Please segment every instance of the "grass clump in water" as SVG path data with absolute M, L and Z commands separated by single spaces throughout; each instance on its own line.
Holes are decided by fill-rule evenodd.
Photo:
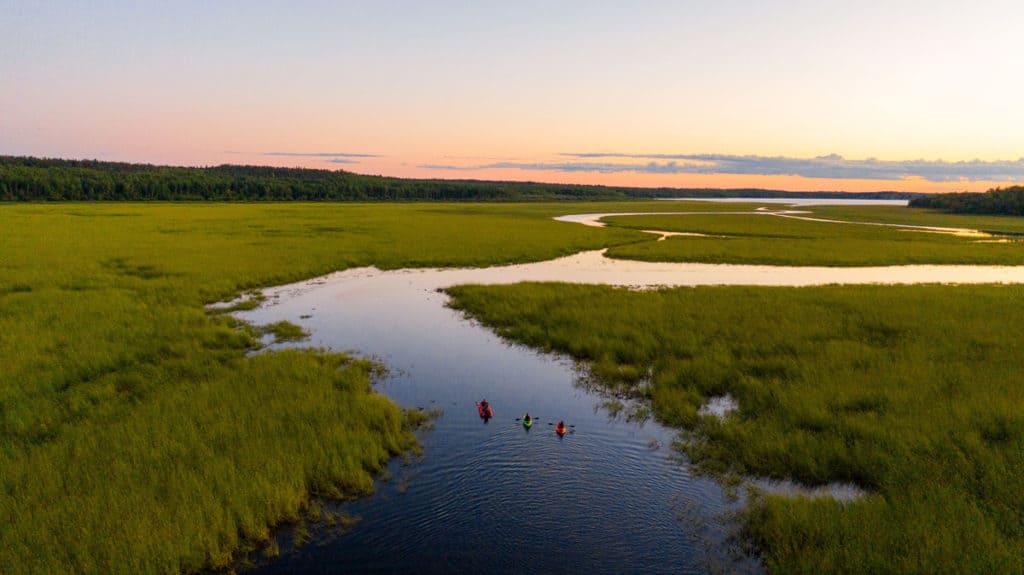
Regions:
M 866 488 L 870 494 L 852 502 L 767 495 L 754 498 L 743 522 L 746 538 L 757 545 L 770 572 L 957 573 L 1021 572 L 1024 568 L 1024 402 L 1020 379 L 1024 318 L 1018 311 L 1024 286 L 871 286 L 795 288 L 706 287 L 639 292 L 613 288 L 551 284 L 521 284 L 513 286 L 462 286 L 450 289 L 454 305 L 512 340 L 593 362 L 598 380 L 608 373 L 613 390 L 624 384 L 618 372 L 603 364 L 610 359 L 651 372 L 645 388 L 659 420 L 686 429 L 691 439 L 680 447 L 704 470 L 721 475 L 740 474 L 795 480 L 808 486 L 844 481 Z M 726 394 L 736 399 L 738 410 L 725 419 L 699 413 L 706 399 Z
M 257 331 L 261 335 L 273 335 L 275 343 L 302 341 L 311 335 L 301 327 L 288 321 L 280 321 L 274 323 L 259 327 Z
M 407 424 L 411 429 L 418 430 L 428 430 L 432 429 L 434 425 L 434 421 L 443 415 L 443 410 L 439 408 L 424 409 L 420 408 L 411 408 L 404 410 Z

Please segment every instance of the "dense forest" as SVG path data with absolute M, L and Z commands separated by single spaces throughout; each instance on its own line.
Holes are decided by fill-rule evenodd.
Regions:
M 983 193 L 958 193 L 921 196 L 911 199 L 909 206 L 937 209 L 952 213 L 965 214 L 1010 215 L 1024 216 L 1024 186 L 1013 186 L 1006 188 L 996 188 Z
M 390 201 L 501 201 L 608 200 L 679 197 L 830 197 L 907 199 L 915 194 L 891 192 L 852 194 L 844 192 L 788 192 L 759 189 L 708 189 L 640 188 L 468 180 L 414 179 L 362 175 L 340 170 L 331 170 L 228 165 L 195 168 L 109 162 L 0 156 L 0 201 Z

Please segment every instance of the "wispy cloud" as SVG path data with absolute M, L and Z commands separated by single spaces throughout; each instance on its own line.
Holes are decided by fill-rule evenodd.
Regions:
M 444 155 L 441 159 L 448 160 L 474 160 L 481 161 L 479 160 L 502 161 L 517 161 L 521 159 L 516 157 L 504 157 L 482 156 L 468 156 L 448 155 Z
M 375 154 L 340 152 L 263 152 L 259 155 L 270 156 L 303 157 L 347 158 L 377 158 L 382 156 Z
M 440 164 L 424 164 L 417 166 L 423 169 L 469 171 L 503 169 L 537 170 L 544 171 L 577 172 L 594 172 L 607 173 L 645 171 L 646 166 L 626 164 L 585 162 L 541 163 L 507 162 L 496 162 L 487 164 L 464 166 Z
M 359 161 L 346 157 L 334 157 L 332 158 L 324 160 L 329 163 L 342 164 L 355 164 Z
M 977 160 L 954 162 L 935 160 L 886 161 L 872 158 L 861 160 L 850 160 L 834 154 L 812 158 L 798 158 L 712 154 L 635 154 L 612 152 L 562 153 L 559 155 L 581 161 L 552 162 L 500 162 L 471 166 L 436 165 L 432 164 L 419 166 L 427 169 L 468 171 L 473 170 L 515 169 L 537 171 L 612 173 L 691 174 L 774 175 L 794 175 L 808 178 L 894 180 L 918 177 L 932 182 L 987 181 L 1007 182 L 1024 180 L 1024 158 L 1013 161 L 985 161 Z M 617 160 L 652 160 L 644 163 L 591 160 Z

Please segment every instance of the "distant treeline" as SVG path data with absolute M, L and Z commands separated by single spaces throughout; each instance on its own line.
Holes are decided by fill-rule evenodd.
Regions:
M 916 195 L 896 192 L 859 193 L 835 192 L 789 192 L 759 189 L 711 189 L 639 188 L 468 180 L 411 179 L 363 175 L 331 170 L 228 165 L 196 168 L 110 162 L 0 156 L 0 201 L 509 201 L 610 200 L 681 197 L 829 197 L 907 199 Z
M 996 188 L 983 193 L 957 193 L 920 196 L 912 199 L 908 204 L 912 207 L 932 208 L 959 214 L 983 214 L 1024 216 L 1024 186 L 1013 186 L 1006 188 Z

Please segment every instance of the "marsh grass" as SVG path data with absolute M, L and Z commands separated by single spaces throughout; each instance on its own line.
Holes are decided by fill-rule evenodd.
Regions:
M 444 411 L 440 408 L 432 408 L 428 409 L 416 408 L 405 409 L 405 414 L 406 420 L 411 428 L 415 430 L 423 430 L 425 431 L 433 429 L 436 420 L 443 416 Z
M 240 311 L 249 311 L 258 308 L 261 304 L 261 300 L 255 299 L 247 299 L 227 307 L 216 310 L 220 313 L 232 313 Z
M 887 206 L 815 206 L 810 208 L 816 217 L 852 221 L 862 221 L 974 229 L 995 234 L 1024 235 L 1024 218 L 1013 216 L 987 216 L 951 214 L 930 209 Z
M 852 502 L 766 495 L 755 497 L 744 519 L 744 536 L 760 550 L 771 573 L 1002 573 L 1024 571 L 1024 386 L 1021 379 L 1024 286 L 878 286 L 790 288 L 709 287 L 639 292 L 603 287 L 521 283 L 514 286 L 462 286 L 449 289 L 453 304 L 507 338 L 541 349 L 566 353 L 595 367 L 595 379 L 607 378 L 612 389 L 638 380 L 632 374 L 651 373 L 643 392 L 660 421 L 685 429 L 691 439 L 678 446 L 704 471 L 722 476 L 740 474 L 793 480 L 809 485 L 847 481 L 866 488 L 870 494 Z M 735 397 L 739 409 L 726 419 L 699 413 L 707 398 L 725 394 Z
M 392 456 L 410 464 L 417 457 L 413 427 L 424 422 L 371 391 L 376 364 L 322 351 L 282 351 L 248 355 L 258 344 L 258 329 L 204 307 L 265 286 L 288 283 L 355 266 L 480 266 L 542 260 L 590 249 L 652 241 L 649 235 L 625 228 L 599 229 L 550 220 L 551 216 L 597 211 L 591 203 L 546 205 L 124 204 L 0 205 L 0 573 L 119 573 L 185 572 L 229 566 L 237 551 L 270 543 L 270 525 L 300 521 L 313 501 L 364 496 Z M 721 340 L 698 346 L 702 333 L 674 328 L 675 355 L 660 361 L 659 323 L 610 338 L 598 331 L 576 333 L 559 342 L 539 327 L 523 327 L 522 339 L 543 348 L 564 350 L 596 365 L 596 373 L 625 390 L 654 374 L 642 393 L 664 420 L 707 432 L 701 458 L 712 465 L 762 467 L 796 443 L 789 457 L 779 456 L 777 473 L 814 481 L 836 476 L 862 477 L 883 496 L 864 505 L 895 505 L 894 527 L 955 498 L 947 516 L 974 530 L 953 549 L 974 545 L 996 559 L 1021 550 L 1010 535 L 1020 532 L 1018 489 L 993 479 L 1020 473 L 1020 464 L 991 454 L 1019 452 L 1019 400 L 1007 386 L 1006 343 L 1016 337 L 1013 302 L 999 298 L 1002 313 L 979 307 L 972 325 L 997 315 L 994 331 L 969 330 L 959 347 L 946 342 L 959 325 L 931 335 L 951 358 L 946 371 L 934 371 L 933 403 L 949 410 L 901 421 L 909 397 L 838 372 L 850 388 L 837 388 L 830 404 L 814 393 L 804 400 L 795 385 L 776 386 L 767 382 L 810 379 L 795 343 L 765 343 L 774 354 L 759 359 L 760 348 L 736 350 Z M 766 497 L 763 519 L 750 525 L 782 565 L 804 532 L 825 541 L 868 525 L 878 532 L 885 523 L 866 510 L 846 526 L 818 522 L 836 511 L 819 502 L 811 511 Z M 918 332 L 883 315 L 851 325 L 852 336 L 821 339 L 822 348 L 851 373 L 893 362 L 875 349 Z M 786 413 L 793 423 L 757 436 L 745 417 L 716 428 L 696 416 L 702 397 L 745 389 L 740 405 L 751 413 Z M 898 454 L 920 459 L 931 449 L 949 459 L 936 478 L 965 474 L 921 503 L 889 485 L 912 483 L 922 468 L 892 464 Z M 600 212 L 692 210 L 662 202 L 601 204 Z M 932 443 L 896 442 L 894 453 L 876 447 L 921 424 L 935 434 Z M 737 310 L 718 320 L 755 331 L 787 328 L 762 319 L 752 323 Z M 707 310 L 682 306 L 679 325 L 701 326 Z M 926 528 L 907 530 L 904 545 L 881 546 L 879 552 L 905 552 Z M 901 367 L 879 381 L 902 383 L 923 375 Z M 945 301 L 930 309 L 913 308 L 918 315 L 945 318 Z M 800 458 L 831 447 L 844 458 Z M 748 437 L 757 448 L 718 452 L 716 446 L 739 446 Z M 849 313 L 841 297 L 824 319 Z M 837 430 L 845 430 L 858 449 L 847 452 Z M 988 405 L 977 397 L 978 388 L 992 391 Z M 873 457 L 885 473 L 867 473 Z M 1002 530 L 992 530 L 993 517 L 1005 518 Z M 640 306 L 636 318 L 650 317 L 650 309 Z M 958 537 L 947 526 L 936 537 Z
M 268 541 L 271 525 L 299 520 L 311 501 L 362 496 L 373 490 L 373 478 L 395 454 L 415 460 L 413 426 L 424 425 L 423 415 L 402 411 L 370 388 L 374 364 L 322 351 L 280 351 L 246 356 L 257 344 L 258 330 L 204 306 L 260 287 L 296 281 L 353 266 L 468 266 L 539 260 L 642 238 L 630 230 L 601 230 L 549 220 L 552 215 L 582 210 L 582 206 L 507 205 L 482 207 L 443 205 L 337 205 L 323 204 L 199 205 L 0 205 L 0 470 L 0 573 L 137 573 L 193 571 L 230 565 L 236 550 Z
M 244 294 L 239 298 L 231 302 L 223 303 L 219 302 L 206 306 L 207 313 L 213 315 L 224 314 L 228 314 L 241 311 L 249 311 L 258 308 L 267 299 L 264 295 L 258 291 L 253 290 Z
M 861 266 L 927 264 L 1024 265 L 1024 242 L 982 243 L 974 238 L 854 223 L 843 224 L 809 221 L 753 213 L 748 215 L 725 214 L 719 215 L 641 216 L 611 217 L 604 220 L 608 225 L 632 229 L 700 233 L 710 237 L 668 237 L 665 241 L 636 243 L 609 249 L 608 256 L 635 260 L 746 264 L 836 266 Z M 889 208 L 885 210 L 867 210 L 863 207 L 834 210 L 812 207 L 810 217 L 838 217 L 851 221 L 874 221 L 920 225 L 977 228 L 1002 231 L 1024 229 L 1019 219 L 992 217 L 947 217 L 903 208 Z
M 302 341 L 310 336 L 302 327 L 287 321 L 280 321 L 274 323 L 258 327 L 257 331 L 261 336 L 266 335 L 272 335 L 275 343 Z

